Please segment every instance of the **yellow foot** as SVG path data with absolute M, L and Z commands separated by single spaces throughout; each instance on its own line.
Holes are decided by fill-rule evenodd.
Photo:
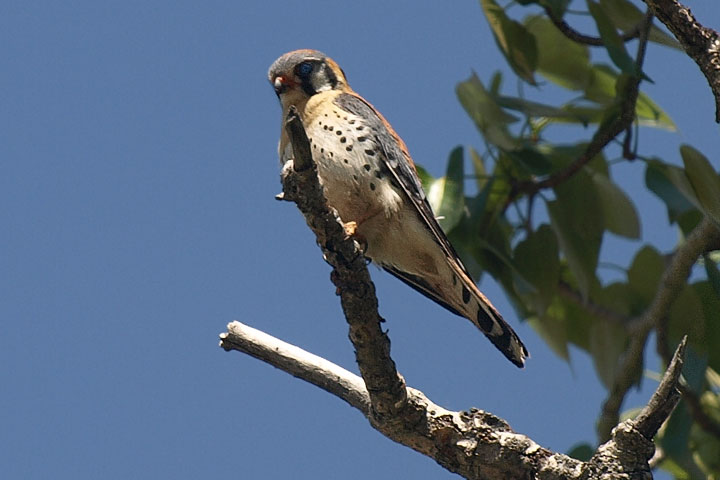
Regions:
M 351 221 L 349 222 L 343 224 L 343 225 L 345 232 L 347 238 L 354 236 L 357 230 L 358 225 L 356 221 Z

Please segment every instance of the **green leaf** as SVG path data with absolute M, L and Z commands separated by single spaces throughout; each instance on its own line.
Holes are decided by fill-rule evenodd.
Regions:
M 567 332 L 567 311 L 566 306 L 559 297 L 556 296 L 542 317 L 533 317 L 529 318 L 528 322 L 532 328 L 536 331 L 556 354 L 565 361 L 569 361 L 568 339 Z
M 671 178 L 682 178 L 682 170 L 677 167 L 666 164 L 656 159 L 653 159 L 647 162 L 645 174 L 645 182 L 648 189 L 657 195 L 665 204 L 667 209 L 669 222 L 674 223 L 678 220 L 680 216 L 695 209 L 693 205 L 686 195 L 674 184 Z
M 695 291 L 699 297 L 704 314 L 705 321 L 704 330 L 704 340 L 707 346 L 708 360 L 708 364 L 716 371 L 720 371 L 720 322 L 716 321 L 720 310 L 720 294 L 710 280 L 693 284 Z
M 611 310 L 621 315 L 629 316 L 643 309 L 644 305 L 638 305 L 640 302 L 636 294 L 627 282 L 614 282 L 592 292 L 592 299 L 598 304 Z
M 559 244 L 567 259 L 569 267 L 576 279 L 579 288 L 584 297 L 588 298 L 590 288 L 596 281 L 595 271 L 597 266 L 599 252 L 603 234 L 602 217 L 602 207 L 592 188 L 592 181 L 587 173 L 580 171 L 574 177 L 554 188 L 557 200 L 546 202 L 553 229 L 558 239 Z
M 415 164 L 416 170 L 421 181 L 422 186 L 424 191 L 427 192 L 429 191 L 432 184 L 435 180 L 425 169 L 425 168 L 418 164 Z
M 586 308 L 581 304 L 575 301 L 557 295 L 553 301 L 554 303 L 557 298 L 564 307 L 564 312 L 566 324 L 566 332 L 567 340 L 581 349 L 589 353 L 591 349 L 590 344 L 590 333 L 592 325 L 597 320 L 594 316 L 589 314 Z M 578 290 L 577 282 L 572 277 L 568 268 L 564 264 L 561 273 L 561 280 L 568 284 L 573 290 Z
M 686 285 L 672 304 L 668 313 L 669 320 L 668 325 L 668 338 L 671 343 L 671 348 L 678 344 L 683 336 L 687 334 L 689 346 L 700 355 L 706 355 L 708 350 L 708 346 L 706 342 L 705 329 L 706 322 L 705 313 L 700 297 L 695 289 L 693 285 Z M 686 364 L 690 361 L 686 358 Z M 702 381 L 702 376 L 699 380 Z
M 431 184 L 427 194 L 428 200 L 433 207 L 433 210 L 438 218 L 438 222 L 445 232 L 448 232 L 457 225 L 464 213 L 464 168 L 463 147 L 456 147 L 450 154 L 446 174 L 445 176 L 437 179 Z
M 581 443 L 573 446 L 567 455 L 571 457 L 581 461 L 586 462 L 593 456 L 594 452 L 594 448 L 587 443 Z
M 602 106 L 595 106 L 580 102 L 573 101 L 562 106 L 561 108 L 569 113 L 570 117 L 556 117 L 551 120 L 555 123 L 579 123 L 584 126 L 588 126 L 589 124 L 598 123 L 602 120 L 606 107 Z
M 628 53 L 623 42 L 602 6 L 592 0 L 587 0 L 587 4 L 590 12 L 597 26 L 600 36 L 609 55 L 614 64 L 623 72 L 634 77 L 643 77 L 647 79 L 642 73 L 633 59 Z
M 665 268 L 663 258 L 660 254 L 654 247 L 646 245 L 637 252 L 627 273 L 628 282 L 634 291 L 647 306 L 654 297 L 661 277 Z
M 566 118 L 574 116 L 571 112 L 552 106 L 539 103 L 516 97 L 501 96 L 497 96 L 496 101 L 501 107 L 518 111 L 529 117 L 551 117 Z
M 509 18 L 501 7 L 493 0 L 479 0 L 491 28 L 496 42 L 511 67 L 516 74 L 530 84 L 535 85 L 534 72 L 537 66 L 537 48 L 534 36 L 521 24 Z
M 514 166 L 526 171 L 534 175 L 546 175 L 552 172 L 552 164 L 544 155 L 534 148 L 526 147 L 518 150 L 506 152 L 507 156 L 513 161 Z
M 502 83 L 502 74 L 500 71 L 496 71 L 492 76 L 490 81 L 489 92 L 493 97 L 497 97 L 500 91 Z
M 513 255 L 513 263 L 518 272 L 533 286 L 534 290 L 526 293 L 530 306 L 539 317 L 544 314 L 557 290 L 558 283 L 560 276 L 560 267 L 558 247 L 555 235 L 549 225 L 543 224 L 536 230 L 528 234 L 526 238 L 516 245 Z M 516 291 L 520 292 L 521 285 L 516 285 Z
M 470 147 L 470 156 L 478 189 L 478 190 L 482 191 L 488 181 L 488 174 L 483 159 L 480 155 L 474 148 Z
M 639 92 L 636 104 L 636 113 L 640 125 L 656 128 L 660 128 L 671 131 L 675 131 L 676 127 L 671 118 L 643 92 Z
M 704 253 L 703 259 L 706 272 L 709 281 L 716 295 L 720 298 L 720 271 L 717 265 L 713 260 L 710 255 Z
M 599 377 L 607 390 L 611 389 L 615 379 L 618 374 L 620 365 L 618 361 L 625 349 L 628 340 L 628 336 L 625 330 L 620 326 L 608 321 L 594 321 L 591 327 L 590 336 L 590 352 L 592 356 L 594 365 Z
M 540 5 L 540 6 L 549 8 L 554 16 L 557 18 L 562 18 L 571 0 L 517 0 L 517 3 L 527 6 L 527 5 L 536 4 Z
M 626 33 L 636 30 L 644 20 L 644 13 L 639 10 L 636 6 L 627 0 L 600 0 L 600 4 L 612 23 Z M 656 26 L 652 24 L 648 38 L 650 41 L 682 51 L 682 47 L 677 40 L 660 29 Z
M 689 145 L 682 145 L 680 148 L 681 155 L 685 166 L 685 172 L 691 184 L 697 199 L 703 211 L 711 217 L 716 223 L 720 223 L 720 177 L 704 155 Z
M 658 442 L 666 455 L 673 463 L 672 467 L 676 472 L 678 470 L 684 474 L 681 478 L 702 478 L 702 473 L 692 459 L 692 455 L 689 449 L 689 440 L 692 423 L 692 418 L 689 412 L 685 401 L 681 400 L 664 427 L 664 431 Z
M 707 432 L 696 425 L 692 430 L 691 437 L 694 459 L 709 479 L 717 479 L 720 474 L 720 441 L 717 436 Z M 703 409 L 706 411 L 720 411 L 717 406 L 718 396 L 710 392 L 705 392 L 702 397 L 703 401 Z M 715 404 L 712 406 L 708 405 L 711 401 Z M 715 417 L 716 422 L 720 421 Z
M 638 215 L 634 205 L 629 197 L 613 182 L 608 177 L 596 174 L 592 177 L 602 208 L 605 227 L 610 231 L 620 236 L 635 239 L 640 239 L 640 223 Z
M 512 136 L 508 130 L 507 125 L 519 119 L 505 112 L 485 89 L 482 83 L 474 72 L 471 77 L 466 81 L 459 83 L 456 88 L 456 93 L 461 104 L 488 142 L 495 145 L 504 150 L 512 150 L 520 146 L 520 142 Z
M 553 23 L 546 16 L 530 16 L 525 19 L 525 24 L 528 30 L 535 36 L 538 53 L 538 71 L 549 80 L 564 88 L 572 90 L 584 90 L 590 82 L 591 74 L 589 60 L 589 53 L 587 47 L 572 41 L 560 33 Z
M 619 79 L 618 73 L 606 65 L 599 64 L 591 66 L 590 73 L 590 78 L 585 90 L 585 98 L 594 102 L 606 105 L 610 105 L 616 103 L 617 94 L 616 91 L 616 85 Z M 673 131 L 677 128 L 668 115 L 643 92 L 639 92 L 636 104 L 636 114 L 641 125 L 657 128 L 661 128 Z
M 537 148 L 542 154 L 552 162 L 554 171 L 562 170 L 568 166 L 587 150 L 587 143 L 581 143 L 564 145 L 540 144 Z M 589 162 L 587 167 L 594 171 L 607 176 L 608 169 L 604 155 L 601 151 Z

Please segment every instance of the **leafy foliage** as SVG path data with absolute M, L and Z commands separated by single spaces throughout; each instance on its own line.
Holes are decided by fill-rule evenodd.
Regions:
M 465 184 L 465 150 L 459 146 L 451 152 L 445 177 L 434 179 L 421 170 L 424 186 L 442 225 L 475 276 L 488 272 L 501 284 L 521 318 L 526 319 L 558 355 L 570 362 L 570 343 L 591 356 L 598 376 L 609 392 L 621 377 L 642 381 L 643 364 L 623 368 L 622 359 L 636 330 L 633 325 L 654 301 L 667 265 L 666 255 L 655 248 L 652 241 L 642 242 L 642 213 L 637 210 L 632 196 L 612 177 L 615 163 L 634 161 L 636 169 L 644 169 L 646 187 L 666 206 L 669 224 L 678 227 L 680 242 L 706 216 L 720 226 L 720 176 L 706 156 L 687 144 L 670 161 L 642 156 L 638 126 L 675 130 L 674 123 L 656 102 L 640 91 L 635 98 L 627 96 L 632 81 L 648 80 L 639 61 L 627 50 L 628 37 L 640 37 L 634 42 L 678 49 L 677 41 L 654 25 L 648 25 L 640 3 L 627 0 L 587 0 L 586 6 L 597 28 L 596 35 L 613 65 L 593 62 L 589 45 L 569 38 L 556 25 L 567 16 L 568 0 L 521 0 L 515 3 L 532 9 L 533 13 L 516 20 L 494 0 L 479 0 L 497 44 L 519 82 L 538 87 L 532 90 L 540 99 L 544 88 L 558 88 L 566 93 L 567 101 L 558 105 L 503 92 L 503 77 L 498 71 L 486 85 L 475 73 L 457 85 L 458 99 L 484 139 L 484 152 L 467 149 L 473 182 Z M 720 425 L 720 285 L 719 253 L 707 252 L 701 258 L 706 276 L 694 274 L 657 326 L 658 350 L 664 361 L 683 335 L 689 335 L 689 356 L 684 372 L 693 400 L 683 401 L 657 439 L 665 455 L 660 466 L 679 478 L 720 474 L 720 435 L 711 427 Z M 614 260 L 602 247 L 610 234 L 633 243 L 637 251 L 629 265 L 608 272 L 603 265 Z M 627 102 L 631 101 L 632 126 L 593 150 Z M 550 140 L 553 127 L 576 126 L 576 142 L 560 144 Z M 581 459 L 592 449 L 581 443 L 569 453 Z

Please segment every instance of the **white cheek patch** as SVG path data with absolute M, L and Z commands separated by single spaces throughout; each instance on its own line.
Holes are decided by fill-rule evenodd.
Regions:
M 319 70 L 312 78 L 312 84 L 314 92 L 319 92 L 331 90 L 332 86 L 326 73 L 324 70 Z

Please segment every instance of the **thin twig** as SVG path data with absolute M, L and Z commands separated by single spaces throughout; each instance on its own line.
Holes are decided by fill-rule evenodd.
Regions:
M 576 42 L 590 46 L 604 46 L 604 43 L 602 39 L 598 37 L 589 36 L 581 33 L 574 29 L 561 18 L 556 17 L 550 7 L 545 7 L 545 12 L 549 18 L 559 31 L 568 38 Z M 623 40 L 621 41 L 627 42 L 639 37 L 642 24 L 642 22 L 633 28 L 619 37 Z
M 620 313 L 605 306 L 596 303 L 591 300 L 583 298 L 583 295 L 566 282 L 561 280 L 558 284 L 558 292 L 564 297 L 590 313 L 601 319 L 626 328 L 630 320 L 628 316 Z
M 542 180 L 528 180 L 515 183 L 505 203 L 505 208 L 519 196 L 524 194 L 531 195 L 541 190 L 555 187 L 573 176 L 597 155 L 622 132 L 632 125 L 635 118 L 635 108 L 642 76 L 638 74 L 627 81 L 624 90 L 618 95 L 621 99 L 619 114 L 608 122 L 602 123 L 594 135 L 583 153 L 566 167 Z M 635 62 L 639 72 L 644 62 L 649 31 L 652 21 L 652 14 L 648 11 L 645 17 L 640 34 Z

